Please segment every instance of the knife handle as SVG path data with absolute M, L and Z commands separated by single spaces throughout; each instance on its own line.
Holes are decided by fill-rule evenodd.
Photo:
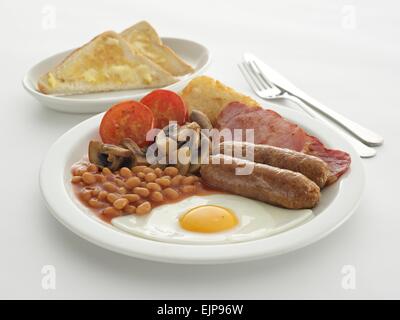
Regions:
M 381 136 L 376 133 L 345 117 L 333 110 L 327 107 L 321 103 L 310 97 L 307 97 L 307 100 L 303 98 L 296 95 L 299 99 L 314 109 L 318 111 L 343 128 L 349 132 L 365 144 L 371 146 L 378 146 L 382 144 L 384 140 Z

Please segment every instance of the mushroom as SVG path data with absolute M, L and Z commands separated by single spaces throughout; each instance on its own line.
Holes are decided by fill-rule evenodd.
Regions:
M 190 114 L 190 120 L 197 123 L 203 129 L 207 129 L 211 130 L 213 127 L 209 119 L 206 114 L 198 110 L 193 110 Z
M 113 171 L 117 170 L 123 166 L 127 166 L 130 167 L 133 161 L 133 155 L 131 151 L 127 149 L 114 145 L 108 144 L 104 144 L 100 141 L 92 140 L 89 144 L 88 153 L 89 157 L 89 161 L 97 165 L 102 168 L 107 167 Z
M 130 138 L 126 138 L 122 140 L 121 145 L 126 148 L 132 153 L 133 157 L 132 166 L 139 165 L 147 165 L 148 163 L 145 152 L 131 139 Z
M 196 162 L 196 163 L 191 162 L 190 165 L 188 172 L 194 174 L 196 173 L 200 170 L 201 166 L 201 156 L 199 156 L 197 161 Z
M 184 146 L 178 150 L 178 161 L 176 167 L 181 175 L 187 175 L 188 171 L 189 173 L 190 165 L 190 160 L 191 154 L 190 149 L 188 146 Z M 184 160 L 182 161 L 179 160 Z

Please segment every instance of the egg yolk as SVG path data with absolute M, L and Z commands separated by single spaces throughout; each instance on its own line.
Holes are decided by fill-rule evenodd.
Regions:
M 223 231 L 232 228 L 238 224 L 237 218 L 234 213 L 230 210 L 223 207 L 211 205 L 205 205 L 203 206 L 195 207 L 180 217 L 179 221 L 182 228 L 189 231 L 208 233 Z

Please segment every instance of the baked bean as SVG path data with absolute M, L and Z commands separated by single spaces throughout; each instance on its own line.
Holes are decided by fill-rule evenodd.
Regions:
M 90 184 L 94 184 L 96 182 L 96 178 L 93 174 L 89 172 L 86 172 L 82 174 L 82 179 L 84 183 L 90 185 Z
M 81 182 L 82 180 L 81 176 L 73 176 L 71 180 L 72 183 L 76 184 Z
M 101 212 L 104 214 L 110 216 L 117 216 L 121 214 L 122 213 L 115 208 L 113 207 L 108 207 L 106 208 Z
M 132 172 L 129 168 L 125 167 L 122 167 L 120 170 L 120 175 L 123 177 L 128 178 L 132 176 Z
M 145 177 L 145 181 L 150 182 L 152 182 L 156 180 L 157 179 L 157 175 L 153 172 L 149 172 L 151 173 L 147 173 Z
M 99 200 L 105 200 L 107 198 L 108 192 L 104 190 L 100 191 L 97 197 Z
M 109 174 L 111 175 L 105 175 L 107 181 L 112 182 L 113 182 L 118 178 L 113 174 Z
M 144 181 L 142 181 L 139 186 L 140 187 L 146 187 L 147 183 Z
M 162 202 L 164 199 L 164 197 L 162 193 L 158 191 L 153 191 L 155 192 L 152 192 L 150 196 L 150 200 L 154 201 L 155 202 Z
M 91 191 L 92 190 L 82 189 L 80 193 L 80 196 L 82 200 L 86 202 L 90 200 L 92 196 Z
M 135 202 L 135 206 L 137 207 L 143 203 L 148 201 L 145 199 L 139 199 L 139 200 Z
M 178 175 L 174 176 L 171 180 L 171 186 L 177 186 L 181 184 L 181 181 L 183 177 L 182 175 Z
M 118 187 L 124 187 L 125 185 L 125 181 L 119 178 L 117 178 L 115 179 L 115 183 L 116 183 Z
M 101 190 L 99 187 L 95 187 L 91 192 L 91 194 L 95 197 L 97 197 Z
M 187 193 L 194 193 L 196 191 L 196 187 L 193 185 L 185 185 L 181 186 L 181 188 L 182 192 Z
M 141 182 L 140 178 L 136 177 L 131 177 L 127 179 L 126 184 L 129 188 L 133 189 L 135 187 L 139 186 Z
M 179 172 L 177 168 L 173 167 L 168 167 L 164 169 L 164 174 L 172 177 L 176 176 Z
M 126 194 L 127 193 L 127 189 L 124 187 L 120 187 L 118 190 L 119 193 L 122 194 Z
M 122 196 L 124 197 L 122 198 L 126 198 L 129 202 L 135 202 L 139 200 L 140 198 L 141 197 L 137 194 L 126 194 Z
M 85 173 L 87 170 L 87 168 L 83 166 L 78 166 L 80 167 L 75 168 L 73 172 L 74 175 L 77 176 L 82 176 L 84 172 Z
M 110 182 L 105 182 L 103 185 L 104 189 L 109 192 L 115 192 L 119 189 L 118 188 L 114 183 Z
M 144 169 L 148 167 L 145 166 L 136 166 L 132 168 L 131 171 L 136 174 L 142 172 L 143 172 Z
M 163 174 L 163 170 L 160 168 L 158 167 L 154 169 L 154 173 L 158 176 L 156 177 L 161 177 Z
M 151 211 L 151 206 L 150 202 L 147 201 L 139 205 L 136 209 L 136 214 L 142 215 L 140 214 L 145 214 Z
M 108 176 L 108 175 L 112 175 L 112 171 L 108 168 L 106 167 L 105 166 L 102 170 L 103 175 Z
M 88 202 L 89 206 L 90 206 L 94 208 L 100 208 L 104 206 L 104 203 L 100 202 L 99 200 L 95 198 L 91 198 Z
M 126 213 L 131 214 L 135 213 L 136 211 L 136 207 L 131 205 L 127 205 L 124 209 L 123 211 Z
M 113 203 L 113 205 L 116 209 L 121 210 L 129 203 L 128 199 L 122 198 L 120 198 L 116 200 Z
M 141 178 L 139 179 L 144 179 L 146 175 L 144 172 L 138 172 L 137 175 L 137 177 Z
M 183 186 L 184 185 L 190 185 L 194 183 L 195 181 L 195 177 L 193 176 L 186 176 L 188 177 L 184 177 L 181 182 Z
M 156 183 L 162 187 L 169 187 L 171 184 L 171 180 L 167 178 L 163 177 L 161 178 L 159 178 L 155 180 Z
M 175 189 L 171 188 L 167 187 L 169 188 L 164 189 L 162 193 L 163 193 L 166 198 L 174 200 L 178 198 L 179 196 L 179 194 Z
M 87 167 L 87 171 L 91 173 L 96 173 L 98 172 L 98 168 L 95 164 L 91 164 Z
M 150 191 L 146 188 L 141 187 L 137 187 L 133 189 L 133 191 L 136 195 L 137 194 L 142 197 L 147 197 L 150 193 Z
M 117 194 L 113 193 L 109 193 L 106 198 L 107 198 L 107 201 L 112 204 L 118 199 L 122 197 L 121 196 Z
M 160 185 L 154 182 L 150 182 L 146 184 L 146 188 L 152 191 L 161 191 L 161 189 L 162 189 Z
M 104 175 L 100 174 L 97 174 L 95 175 L 97 182 L 103 183 L 106 182 L 106 177 Z
M 149 167 L 145 167 L 147 168 L 143 169 L 143 173 L 147 174 L 150 173 L 154 173 L 154 169 Z

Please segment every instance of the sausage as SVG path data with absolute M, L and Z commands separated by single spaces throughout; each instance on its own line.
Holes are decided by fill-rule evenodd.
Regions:
M 232 152 L 233 146 L 237 146 L 242 147 L 241 154 L 239 157 L 242 155 L 248 159 L 248 155 L 246 155 L 246 147 L 249 148 L 249 152 L 254 152 L 254 156 L 252 160 L 257 163 L 267 164 L 268 165 L 301 173 L 317 184 L 320 188 L 324 187 L 330 174 L 330 171 L 327 164 L 322 160 L 316 157 L 299 152 L 288 149 L 280 148 L 272 146 L 260 144 L 254 144 L 246 142 L 232 141 L 227 142 L 220 143 L 220 153 L 235 156 Z
M 210 164 L 202 164 L 200 171 L 201 176 L 204 182 L 211 187 L 215 188 L 246 197 L 262 201 L 270 204 L 279 206 L 290 209 L 297 209 L 312 208 L 318 203 L 320 196 L 320 189 L 315 183 L 300 173 L 274 167 L 224 155 L 220 154 L 210 156 Z M 253 169 L 251 173 L 247 175 L 236 175 L 236 169 L 244 167 L 246 165 L 252 165 Z

